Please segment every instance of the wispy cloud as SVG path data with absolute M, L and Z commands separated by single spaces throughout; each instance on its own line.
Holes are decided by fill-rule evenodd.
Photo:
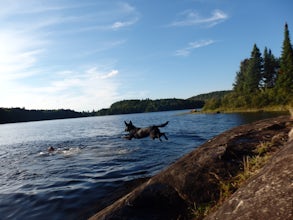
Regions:
M 188 46 L 178 50 L 175 52 L 175 56 L 189 56 L 191 52 L 195 49 L 207 46 L 212 44 L 216 42 L 213 40 L 199 40 L 201 41 L 197 41 L 191 42 L 189 43 Z
M 136 17 L 132 18 L 131 20 L 123 21 L 117 21 L 112 24 L 113 25 L 108 26 L 108 29 L 112 30 L 116 30 L 126 27 L 134 25 L 138 20 L 138 18 Z
M 134 25 L 138 22 L 140 18 L 140 14 L 135 7 L 127 3 L 124 3 L 120 2 L 115 5 L 111 5 L 111 7 L 108 11 L 100 13 L 97 13 L 94 17 L 98 16 L 101 19 L 94 19 L 96 20 L 100 20 L 104 22 L 95 22 L 91 25 L 85 27 L 80 30 L 85 31 L 90 31 L 94 30 L 103 31 L 116 31 L 125 28 L 130 27 Z
M 100 43 L 99 47 L 80 52 L 78 54 L 77 53 L 75 57 L 79 58 L 89 56 L 93 56 L 94 54 L 103 52 L 109 50 L 114 49 L 119 47 L 127 42 L 126 40 L 115 40 L 113 41 L 106 41 L 100 42 Z
M 30 34 L 13 30 L 2 29 L 0 33 L 1 50 L 0 51 L 0 70 L 1 74 L 0 78 L 13 79 L 21 78 L 29 76 L 36 73 L 36 68 L 34 68 L 38 61 L 38 57 L 45 51 L 46 40 L 41 39 L 35 34 Z
M 8 87 L 6 84 L 6 89 L 10 91 L 10 95 L 0 94 L 1 102 L 2 106 L 11 107 L 17 107 L 13 104 L 14 100 L 18 100 L 18 106 L 29 106 L 29 108 L 38 108 L 49 109 L 68 108 L 80 111 L 85 110 L 101 109 L 101 106 L 107 107 L 108 106 L 118 99 L 118 93 L 119 85 L 115 78 L 119 73 L 119 71 L 115 69 L 109 70 L 105 70 L 95 67 L 91 67 L 80 71 L 75 71 L 69 70 L 58 73 L 60 74 L 55 74 L 54 79 L 48 81 L 43 85 L 29 85 L 20 83 L 16 81 L 10 81 Z M 10 89 L 17 87 L 17 89 Z
M 0 106 L 11 107 L 24 106 L 28 108 L 69 108 L 77 110 L 88 110 L 97 109 L 112 104 L 116 99 L 119 86 L 116 79 L 120 75 L 114 63 L 106 68 L 99 68 L 99 59 L 93 56 L 105 51 L 114 49 L 128 41 L 109 34 L 113 31 L 118 31 L 124 28 L 129 28 L 139 21 L 139 13 L 131 4 L 118 2 L 114 4 L 107 1 L 101 2 L 93 1 L 85 3 L 77 1 L 71 4 L 66 1 L 54 1 L 32 0 L 23 1 L 19 0 L 0 0 L 5 6 L 0 9 L 0 40 L 1 44 L 0 55 Z M 91 35 L 84 35 L 82 31 L 92 31 Z M 107 31 L 109 38 L 101 37 Z M 64 59 L 70 66 L 63 65 Z M 64 49 L 59 48 L 60 45 L 65 46 Z M 104 27 L 99 29 L 91 27 Z M 71 42 L 79 42 L 75 45 Z
M 66 77 L 63 74 L 63 77 L 52 82 L 48 88 L 39 88 L 40 92 L 43 90 L 43 96 L 48 97 L 48 101 L 47 105 L 56 108 L 56 101 L 55 99 L 59 100 L 59 95 L 64 101 L 63 105 L 78 110 L 84 110 L 86 106 L 88 111 L 89 110 L 100 108 L 97 106 L 109 106 L 113 101 L 117 99 L 118 93 L 119 83 L 114 79 L 119 73 L 119 71 L 115 69 L 109 70 L 102 70 L 96 67 L 92 67 L 79 72 L 67 71 Z
M 48 4 L 43 0 L 27 0 L 23 2 L 19 0 L 1 0 L 1 4 L 6 5 L 0 9 L 0 17 L 7 17 L 13 15 L 20 15 L 35 14 L 39 14 L 46 13 L 54 11 L 58 11 L 80 7 L 82 5 L 72 4 L 63 4 L 60 2 L 56 2 L 51 1 L 51 2 L 52 3 Z
M 106 79 L 111 78 L 118 74 L 119 73 L 118 70 L 113 70 L 108 73 L 100 77 L 103 79 Z
M 179 14 L 179 18 L 175 21 L 170 24 L 169 26 L 178 27 L 183 26 L 187 26 L 204 25 L 208 27 L 211 27 L 221 22 L 225 21 L 228 17 L 228 15 L 224 12 L 218 9 L 217 9 L 213 11 L 210 16 L 206 17 L 203 16 L 198 13 L 197 11 L 193 10 L 187 10 Z

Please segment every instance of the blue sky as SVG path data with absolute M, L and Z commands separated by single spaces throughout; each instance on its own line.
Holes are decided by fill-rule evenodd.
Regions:
M 82 0 L 0 0 L 0 107 L 24 107 L 28 109 L 73 109 L 79 111 L 97 110 L 108 107 L 115 101 L 130 99 L 188 98 L 195 95 L 214 91 L 231 89 L 241 60 L 249 56 L 255 42 L 262 52 L 266 45 L 276 56 L 280 56 L 283 41 L 284 23 L 288 22 L 290 33 L 293 33 L 293 2 L 289 0 L 248 0 L 244 1 L 224 0 Z

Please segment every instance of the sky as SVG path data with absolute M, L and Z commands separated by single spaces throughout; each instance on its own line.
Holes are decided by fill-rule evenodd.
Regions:
M 293 0 L 287 0 L 131 0 L 0 0 L 0 107 L 19 107 L 29 109 L 70 109 L 78 111 L 89 111 L 109 108 L 111 104 L 117 101 L 131 99 L 147 99 L 180 98 L 185 99 L 200 94 L 215 91 L 231 89 L 241 61 L 249 57 L 255 43 L 262 53 L 265 47 L 269 48 L 275 56 L 280 57 L 284 35 L 284 24 L 288 23 L 291 39 L 293 39 Z

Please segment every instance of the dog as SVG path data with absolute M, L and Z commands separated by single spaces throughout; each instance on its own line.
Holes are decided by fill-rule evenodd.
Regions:
M 47 153 L 51 153 L 55 151 L 55 148 L 53 146 L 49 146 L 51 147 L 48 147 L 47 151 L 49 152 Z
M 166 137 L 165 133 L 160 132 L 159 127 L 164 127 L 170 122 L 168 121 L 160 125 L 153 125 L 148 127 L 142 128 L 137 127 L 133 125 L 132 121 L 131 120 L 128 124 L 125 120 L 124 122 L 126 126 L 125 131 L 130 133 L 128 135 L 124 136 L 124 138 L 130 140 L 133 138 L 139 139 L 144 138 L 148 136 L 150 136 L 150 138 L 154 140 L 156 138 L 157 138 L 161 141 L 162 141 L 161 139 L 162 135 L 166 140 L 168 140 L 167 135 Z

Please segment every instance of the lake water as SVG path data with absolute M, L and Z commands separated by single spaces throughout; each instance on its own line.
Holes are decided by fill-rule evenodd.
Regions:
M 111 194 L 111 192 L 127 181 L 139 178 L 152 176 L 185 154 L 191 151 L 201 144 L 222 132 L 233 127 L 263 118 L 272 117 L 279 114 L 257 113 L 235 114 L 181 114 L 188 111 L 171 111 L 165 112 L 96 117 L 9 124 L 0 125 L 0 219 L 85 219 L 95 213 L 94 204 Z M 124 120 L 131 121 L 138 126 L 146 126 L 154 124 L 160 124 L 170 120 L 168 125 L 160 130 L 168 136 L 169 140 L 161 142 L 157 139 L 153 140 L 148 138 L 128 140 L 121 138 L 124 134 Z M 48 153 L 47 148 L 52 145 L 56 150 L 52 153 Z

